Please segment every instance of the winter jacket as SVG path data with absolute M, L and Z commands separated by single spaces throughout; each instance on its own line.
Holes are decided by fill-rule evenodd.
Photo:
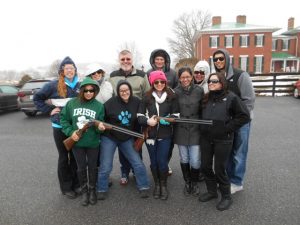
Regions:
M 47 104 L 45 100 L 52 99 L 63 99 L 62 97 L 58 95 L 57 87 L 58 83 L 58 80 L 54 80 L 46 84 L 36 93 L 35 94 L 33 99 L 36 106 L 41 112 L 45 113 L 49 113 L 57 106 Z M 79 77 L 75 76 L 72 83 L 66 82 L 67 88 L 67 98 L 73 98 L 78 96 L 80 84 L 78 81 L 78 78 Z M 55 114 L 50 117 L 52 124 L 52 126 L 57 128 L 61 128 L 60 122 L 60 118 L 59 113 Z M 74 86 L 73 88 L 70 86 Z
M 147 125 L 147 120 L 153 116 L 154 115 L 164 117 L 178 117 L 179 115 L 179 107 L 178 100 L 176 97 L 175 93 L 171 96 L 167 96 L 166 100 L 162 103 L 156 103 L 155 99 L 152 95 L 150 96 L 147 95 L 143 98 L 138 111 L 138 121 L 141 126 L 146 127 Z M 171 124 L 167 125 L 163 125 L 159 123 L 155 126 L 150 128 L 149 132 L 148 133 L 148 138 L 151 139 L 161 139 L 172 138 L 173 134 L 173 125 Z
M 204 94 L 203 88 L 193 83 L 187 90 L 180 85 L 174 90 L 177 96 L 179 102 L 179 106 L 180 118 L 195 119 L 200 119 L 201 113 L 201 105 Z M 180 123 L 176 123 L 174 126 L 174 143 L 181 145 L 200 145 L 200 125 L 196 124 Z
M 113 90 L 112 86 L 110 82 L 106 80 L 104 80 L 100 83 L 99 88 L 100 86 L 100 90 L 97 96 L 96 97 L 97 100 L 103 104 L 109 99 L 113 96 Z
M 214 53 L 213 58 L 215 54 L 220 53 L 224 54 L 225 58 L 225 67 L 226 79 L 228 83 L 228 89 L 230 90 L 240 97 L 240 98 L 244 103 L 247 107 L 248 110 L 250 114 L 250 118 L 252 119 L 254 115 L 253 114 L 254 105 L 255 101 L 255 94 L 254 90 L 250 76 L 247 72 L 233 68 L 233 67 L 230 62 L 230 56 L 228 52 L 223 49 L 219 49 Z M 219 71 L 215 65 L 215 69 L 218 73 Z M 237 78 L 237 81 L 234 80 Z
M 113 87 L 115 95 L 117 95 L 117 90 L 116 92 L 117 85 L 120 80 L 127 80 L 130 84 L 132 88 L 133 94 L 135 96 L 141 100 L 146 91 L 150 90 L 150 85 L 147 76 L 144 71 L 138 70 L 133 67 L 133 68 L 132 72 L 128 75 L 126 76 L 125 72 L 121 69 L 118 70 L 111 73 L 110 76 L 109 80 Z
M 162 49 L 157 49 L 153 51 L 152 50 L 149 61 L 152 68 L 153 69 L 148 70 L 147 73 L 148 78 L 150 74 L 153 71 L 157 70 L 157 69 L 154 63 L 154 60 L 157 55 L 158 54 L 162 55 L 165 60 L 165 67 L 163 68 L 163 72 L 164 72 L 166 76 L 168 81 L 167 83 L 169 87 L 173 89 L 177 87 L 178 85 L 178 77 L 175 70 L 171 69 L 170 66 L 171 62 L 169 54 L 164 50 Z
M 233 140 L 233 132 L 240 128 L 242 126 L 250 121 L 249 113 L 244 103 L 240 99 L 237 95 L 230 91 L 228 94 L 224 95 L 224 91 L 220 91 L 216 92 L 210 91 L 209 94 L 209 99 L 206 105 L 202 110 L 202 119 L 209 120 L 213 120 L 213 125 L 201 125 L 201 135 L 205 137 L 210 139 L 225 140 Z M 221 99 L 220 96 L 224 96 Z
M 132 88 L 128 81 L 124 80 L 120 80 L 117 86 L 117 91 L 122 84 L 127 84 L 130 90 L 130 95 L 129 99 L 127 103 L 122 100 L 118 92 L 118 95 L 113 97 L 107 101 L 104 105 L 105 109 L 105 122 L 130 130 L 134 131 L 137 126 L 137 112 L 139 107 L 140 101 L 138 98 L 132 95 Z M 111 130 L 106 130 L 104 134 L 105 135 L 110 138 L 117 141 L 125 141 L 133 137 L 132 136 L 117 131 Z

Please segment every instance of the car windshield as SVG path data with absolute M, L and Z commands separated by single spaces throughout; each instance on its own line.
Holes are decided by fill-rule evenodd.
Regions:
M 0 86 L 1 91 L 0 92 L 5 93 L 12 94 L 16 94 L 18 90 L 17 89 L 17 88 L 10 86 Z
M 42 88 L 44 85 L 45 84 L 49 82 L 50 81 L 42 81 L 38 82 L 31 82 L 25 83 L 23 87 L 21 88 L 24 89 L 31 89 Z

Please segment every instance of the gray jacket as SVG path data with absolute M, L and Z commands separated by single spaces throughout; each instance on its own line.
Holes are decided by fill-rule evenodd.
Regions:
M 180 85 L 174 90 L 177 96 L 179 102 L 180 116 L 181 118 L 196 119 L 201 119 L 201 105 L 204 94 L 203 88 L 195 84 L 192 84 L 187 91 Z M 181 145 L 200 145 L 200 126 L 196 124 L 176 123 L 174 130 L 174 143 Z

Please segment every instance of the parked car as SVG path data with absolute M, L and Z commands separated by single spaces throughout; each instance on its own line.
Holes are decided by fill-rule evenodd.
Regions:
M 295 89 L 294 90 L 294 97 L 296 98 L 300 98 L 300 78 L 294 85 Z
M 19 109 L 18 100 L 17 92 L 18 94 L 18 87 L 17 89 L 14 85 L 6 84 L 0 84 L 0 111 L 9 110 L 17 110 Z
M 18 94 L 18 100 L 21 111 L 25 113 L 26 116 L 30 117 L 34 117 L 39 111 L 36 107 L 33 101 L 33 97 L 36 92 L 40 89 L 47 83 L 51 81 L 50 79 L 33 79 L 35 80 L 31 80 L 25 83 L 19 91 Z

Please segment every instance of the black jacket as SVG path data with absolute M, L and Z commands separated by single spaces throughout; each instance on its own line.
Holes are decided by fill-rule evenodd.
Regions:
M 216 93 L 217 92 L 209 92 L 209 99 L 206 105 L 202 111 L 202 119 L 213 120 L 213 125 L 201 125 L 201 134 L 205 137 L 213 139 L 228 140 L 233 140 L 233 132 L 235 131 L 245 124 L 250 121 L 250 116 L 246 106 L 240 99 L 239 97 L 232 92 L 229 91 L 229 93 L 224 95 L 224 91 Z M 221 99 L 220 96 L 224 96 Z

